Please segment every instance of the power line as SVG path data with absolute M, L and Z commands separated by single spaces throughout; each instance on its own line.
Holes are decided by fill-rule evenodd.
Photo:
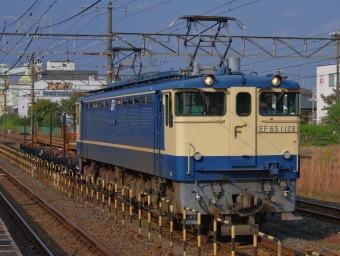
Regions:
M 42 27 L 45 28 L 52 27 L 58 25 L 59 25 L 74 18 L 83 13 L 90 8 L 102 0 L 99 0 L 93 4 L 85 9 L 86 10 L 83 10 L 75 15 L 74 15 L 71 17 L 65 20 L 55 24 L 48 26 Z
M 25 13 L 20 16 L 17 20 L 6 26 L 4 28 L 8 27 L 19 21 L 25 14 L 26 16 L 26 14 L 39 0 L 36 0 L 27 10 Z M 0 39 L 1 41 L 1 37 Z M 43 0 L 40 0 L 41 1 Z M 30 15 L 31 17 L 31 14 Z
M 20 56 L 16 62 L 10 69 L 5 72 L 7 72 L 13 69 L 20 60 L 21 60 L 22 56 L 23 56 L 30 45 L 33 39 L 33 37 L 32 37 L 29 43 L 25 49 L 23 54 L 21 55 Z M 36 33 L 38 31 L 39 27 L 38 26 L 35 32 Z
M 52 6 L 59 0 L 55 0 L 49 7 L 39 18 L 29 29 L 28 31 L 30 31 L 33 26 L 39 22 L 41 18 L 45 15 L 48 10 L 52 8 Z M 26 51 L 28 48 L 28 47 L 31 43 L 33 39 L 33 36 L 30 41 L 28 46 L 26 48 L 24 52 L 19 58 L 16 63 L 12 66 L 10 70 L 20 61 L 23 55 Z M 15 46 L 13 46 L 11 50 L 21 41 L 24 36 L 22 36 L 22 37 L 17 43 Z M 4 58 L 9 54 L 7 53 L 0 61 L 1 63 L 4 59 Z M 39 28 L 38 26 L 34 34 L 36 34 L 36 33 Z
M 228 11 L 223 12 L 221 13 L 225 13 L 230 11 L 233 10 L 243 7 L 246 5 L 248 5 L 256 2 L 258 1 L 254 1 L 250 3 L 249 3 L 236 7 L 233 8 L 228 10 Z M 237 0 L 235 0 L 230 2 L 226 4 L 223 5 L 231 4 L 229 3 L 234 2 Z M 251 64 L 261 63 L 262 61 L 258 62 L 255 62 Z M 212 11 L 216 9 L 215 7 L 214 9 L 210 10 Z M 77 46 L 77 48 L 81 47 L 82 45 L 81 46 Z M 267 61 L 273 61 L 271 60 L 264 60 Z M 163 4 L 167 3 L 166 1 L 165 3 L 161 3 Z M 147 8 L 146 10 L 142 10 L 144 11 L 148 10 Z M 130 3 L 133 2 L 132 0 Z M 168 2 L 170 2 L 169 0 Z M 156 5 L 155 7 L 157 7 Z M 149 9 L 151 9 L 150 7 Z
M 26 17 L 25 21 L 21 24 L 16 32 L 18 32 L 18 31 L 23 25 L 31 15 L 36 9 L 40 4 L 42 0 L 40 0 L 40 1 L 37 6 L 36 5 L 33 11 L 30 15 L 30 16 Z M 1 47 L 0 52 L 13 37 L 12 35 L 11 38 L 5 43 L 3 47 Z M 7 26 L 4 26 L 3 33 L 5 30 L 5 28 L 13 24 L 14 24 L 14 22 L 9 25 Z M 35 3 L 28 9 L 29 10 L 33 7 Z M 16 21 L 17 23 L 21 18 L 23 15 Z M 17 45 L 22 39 L 22 38 L 16 43 Z M 2 36 L 1 34 L 0 41 L 1 41 Z M 24 15 L 26 14 L 27 13 L 26 11 Z
M 15 21 L 9 24 L 9 25 L 5 25 L 2 32 L 3 33 L 7 27 L 8 27 L 19 21 L 24 15 L 26 15 L 27 12 L 35 5 L 37 1 L 40 1 L 38 0 L 37 0 L 31 5 L 32 6 L 28 8 L 30 9 L 26 9 L 28 10 Z M 2 38 L 2 34 L 0 37 L 0 42 Z M 6 24 L 6 20 L 5 19 L 5 24 Z

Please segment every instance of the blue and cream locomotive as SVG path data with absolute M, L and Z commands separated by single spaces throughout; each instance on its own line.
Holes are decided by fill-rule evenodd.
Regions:
M 173 202 L 175 214 L 180 218 L 184 207 L 192 208 L 201 212 L 206 224 L 216 215 L 237 224 L 236 232 L 246 234 L 254 232 L 254 226 L 265 213 L 282 213 L 282 218 L 287 219 L 291 217 L 290 212 L 295 211 L 296 182 L 299 177 L 299 127 L 300 117 L 299 94 L 299 84 L 285 79 L 279 75 L 258 76 L 241 73 L 239 57 L 222 61 L 221 67 L 208 69 L 200 68 L 194 72 L 188 70 L 148 73 L 126 81 L 119 81 L 78 100 L 77 105 L 77 150 L 80 161 L 80 168 L 84 174 L 94 174 L 104 179 L 106 183 L 113 182 L 132 189 L 134 199 L 141 192 L 151 195 L 153 211 L 157 213 L 160 199 L 169 199 Z M 228 235 L 228 231 L 222 229 L 222 235 Z M 167 212 L 166 206 L 163 212 Z

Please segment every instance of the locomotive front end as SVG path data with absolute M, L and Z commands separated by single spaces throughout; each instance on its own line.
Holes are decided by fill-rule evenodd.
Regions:
M 299 91 L 298 84 L 284 80 L 280 76 L 264 77 L 237 75 L 217 75 L 200 78 L 204 87 L 198 88 L 176 89 L 171 92 L 165 93 L 165 106 L 172 106 L 165 108 L 164 144 L 166 148 L 166 152 L 177 157 L 172 158 L 163 155 L 163 163 L 169 171 L 170 178 L 174 179 L 174 192 L 178 209 L 185 207 L 199 209 L 205 216 L 218 216 L 237 224 L 237 233 L 250 234 L 257 229 L 255 224 L 262 220 L 267 213 L 282 213 L 282 218 L 293 218 L 289 213 L 295 210 L 296 180 L 299 176 L 299 124 L 300 120 Z M 222 228 L 222 234 L 227 236 L 229 231 Z

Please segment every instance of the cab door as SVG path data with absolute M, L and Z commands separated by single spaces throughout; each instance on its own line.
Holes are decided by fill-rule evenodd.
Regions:
M 231 104 L 230 108 L 231 118 L 231 128 L 230 126 L 231 134 L 231 167 L 252 167 L 256 165 L 256 103 L 257 99 L 256 94 L 256 87 L 247 87 L 245 88 L 231 88 Z

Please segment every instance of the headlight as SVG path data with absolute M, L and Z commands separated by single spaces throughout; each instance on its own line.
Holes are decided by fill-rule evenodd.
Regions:
M 199 161 L 202 157 L 202 156 L 200 152 L 195 152 L 193 156 L 196 161 Z
M 271 84 L 274 86 L 279 86 L 281 83 L 282 77 L 279 75 L 275 75 L 271 80 Z
M 290 159 L 291 155 L 292 154 L 288 151 L 285 151 L 283 155 L 285 159 L 288 159 L 286 160 Z
M 214 82 L 214 76 L 212 75 L 207 75 L 204 79 L 204 84 L 207 86 L 212 86 Z

